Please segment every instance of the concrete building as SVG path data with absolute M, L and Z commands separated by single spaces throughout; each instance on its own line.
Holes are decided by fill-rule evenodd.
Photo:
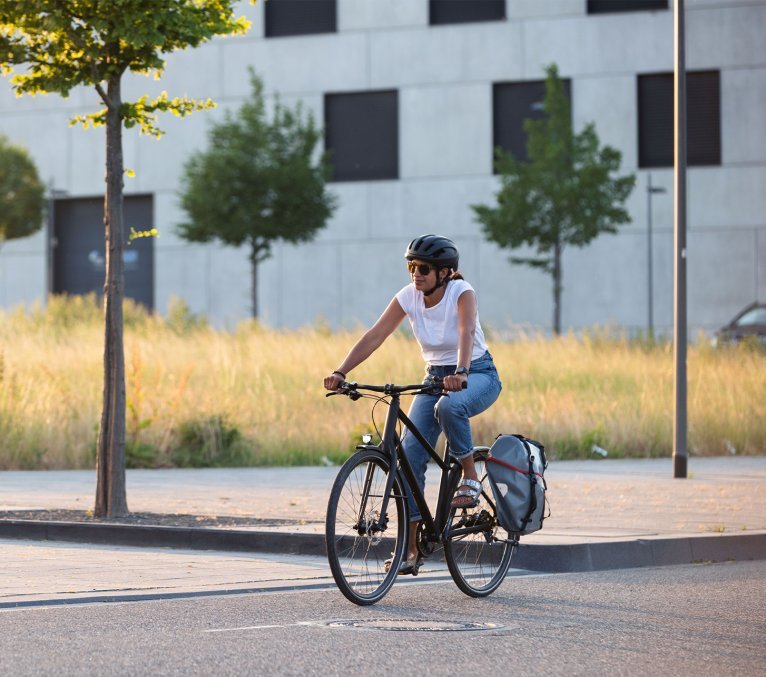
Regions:
M 184 218 L 178 201 L 179 176 L 189 153 L 206 145 L 206 128 L 226 110 L 236 108 L 249 93 L 248 65 L 262 75 L 268 93 L 278 92 L 285 103 L 303 101 L 324 127 L 336 163 L 332 188 L 340 205 L 329 226 L 311 244 L 277 247 L 259 272 L 261 318 L 272 326 L 295 327 L 321 319 L 336 327 L 371 322 L 408 278 L 401 255 L 409 238 L 432 231 L 455 238 L 462 252 L 461 268 L 479 292 L 482 322 L 501 330 L 515 326 L 552 327 L 551 280 L 538 271 L 508 262 L 508 253 L 484 241 L 469 205 L 491 202 L 498 183 L 492 171 L 493 144 L 518 145 L 523 117 L 534 115 L 546 64 L 555 62 L 569 87 L 576 130 L 592 120 L 602 141 L 621 150 L 624 172 L 636 172 L 638 184 L 628 204 L 633 222 L 581 249 L 567 249 L 564 258 L 563 326 L 578 329 L 609 322 L 636 332 L 648 323 L 648 223 L 652 222 L 653 310 L 656 329 L 672 331 L 673 263 L 672 102 L 673 0 L 271 0 L 239 8 L 253 23 L 247 36 L 223 39 L 169 57 L 164 79 L 129 78 L 125 98 L 167 90 L 171 96 L 213 97 L 220 108 L 179 120 L 169 116 L 159 121 L 167 133 L 160 142 L 128 130 L 124 139 L 126 166 L 137 174 L 126 182 L 128 225 L 158 227 L 160 237 L 128 252 L 129 292 L 161 313 L 175 295 L 222 327 L 248 317 L 250 276 L 247 251 L 211 245 L 189 245 L 177 237 L 174 226 Z M 714 330 L 749 302 L 766 296 L 766 0 L 687 0 L 687 62 L 689 73 L 688 272 L 690 337 L 698 330 Z M 103 268 L 99 201 L 104 189 L 104 133 L 68 127 L 69 117 L 100 108 L 94 91 L 81 89 L 65 100 L 56 96 L 15 98 L 7 81 L 0 82 L 0 133 L 28 148 L 53 190 L 55 222 L 49 254 L 49 228 L 28 239 L 7 243 L 0 252 L 0 307 L 42 301 L 49 291 L 80 291 L 99 282 Z M 650 173 L 652 185 L 667 192 L 648 194 Z

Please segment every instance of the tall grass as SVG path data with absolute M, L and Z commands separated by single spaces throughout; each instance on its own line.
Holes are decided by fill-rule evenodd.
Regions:
M 336 367 L 362 330 L 333 333 L 321 327 L 279 332 L 248 321 L 232 332 L 216 331 L 179 304 L 165 320 L 126 305 L 127 430 L 129 458 L 134 465 L 163 466 L 178 464 L 307 464 L 344 458 L 370 422 L 370 402 L 323 397 L 322 376 Z M 543 442 L 555 458 L 590 457 L 595 443 L 614 456 L 669 456 L 672 442 L 673 362 L 669 344 L 634 341 L 602 331 L 553 339 L 531 336 L 510 342 L 494 340 L 491 347 L 505 387 L 496 405 L 474 420 L 475 442 L 489 443 L 498 432 L 522 432 Z M 101 404 L 103 327 L 101 312 L 93 298 L 59 298 L 28 312 L 19 309 L 0 315 L 0 465 L 1 469 L 92 467 Z M 715 350 L 702 342 L 689 348 L 689 445 L 691 455 L 760 454 L 766 452 L 766 355 L 754 349 Z M 399 331 L 351 377 L 364 383 L 417 382 L 424 370 L 416 343 Z M 381 428 L 386 407 L 376 408 L 376 420 Z

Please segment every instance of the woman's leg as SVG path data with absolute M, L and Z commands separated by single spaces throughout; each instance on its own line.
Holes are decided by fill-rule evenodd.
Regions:
M 468 389 L 458 392 L 451 392 L 448 397 L 441 398 L 436 405 L 436 417 L 449 442 L 450 453 L 460 461 L 464 479 L 478 480 L 473 457 L 473 444 L 470 425 L 470 417 L 477 415 L 493 404 L 499 395 L 501 386 L 495 370 L 485 372 L 471 373 L 468 380 Z M 470 498 L 459 497 L 458 505 L 471 503 Z

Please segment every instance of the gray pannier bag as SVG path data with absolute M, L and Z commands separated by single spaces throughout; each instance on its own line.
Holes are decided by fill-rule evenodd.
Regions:
M 499 435 L 490 449 L 486 465 L 489 481 L 496 501 L 499 522 L 502 528 L 513 534 L 528 534 L 541 529 L 545 518 L 545 494 L 547 487 L 543 474 L 548 464 L 546 459 L 543 445 L 520 435 Z

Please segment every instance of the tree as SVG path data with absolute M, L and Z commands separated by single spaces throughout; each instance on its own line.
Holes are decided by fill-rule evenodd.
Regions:
M 16 66 L 25 66 L 25 71 L 10 78 L 17 95 L 55 93 L 66 97 L 73 88 L 81 85 L 93 87 L 104 106 L 100 111 L 75 117 L 73 123 L 106 127 L 106 171 L 105 216 L 106 270 L 104 292 L 105 336 L 103 408 L 97 443 L 97 479 L 95 515 L 119 515 L 127 512 L 125 485 L 125 388 L 122 309 L 124 290 L 123 251 L 125 236 L 123 230 L 123 128 L 138 126 L 141 132 L 158 137 L 163 133 L 156 125 L 156 112 L 168 111 L 180 116 L 212 106 L 211 100 L 197 101 L 185 97 L 170 99 L 165 92 L 153 100 L 144 95 L 134 102 L 123 101 L 121 87 L 125 72 L 162 75 L 165 54 L 197 45 L 215 36 L 246 32 L 249 22 L 233 15 L 234 0 L 113 0 L 23 0 L 0 0 L 0 72 L 10 76 Z
M 300 103 L 293 109 L 284 106 L 276 99 L 270 121 L 267 116 L 262 82 L 251 69 L 252 95 L 236 113 L 227 112 L 222 122 L 213 125 L 209 131 L 208 148 L 192 155 L 184 168 L 181 203 L 188 216 L 188 222 L 179 225 L 179 234 L 191 242 L 207 242 L 215 239 L 232 246 L 248 245 L 251 265 L 252 316 L 257 318 L 257 265 L 270 256 L 273 242 L 279 240 L 294 243 L 311 240 L 335 210 L 336 200 L 325 188 L 329 168 L 324 157 L 316 158 L 315 150 L 322 136 L 310 114 L 305 114 Z
M 543 105 L 545 116 L 539 120 L 527 120 L 524 125 L 527 136 L 528 162 L 523 162 L 496 148 L 496 167 L 500 177 L 500 189 L 496 195 L 497 206 L 471 205 L 488 240 L 511 250 L 527 245 L 536 248 L 536 257 L 510 257 L 511 263 L 521 263 L 541 269 L 552 276 L 554 305 L 553 326 L 556 335 L 561 332 L 562 253 L 566 246 L 584 247 L 601 233 L 615 233 L 618 225 L 629 222 L 630 218 L 623 205 L 635 186 L 635 175 L 615 176 L 620 166 L 621 152 L 609 146 L 600 146 L 594 125 L 590 122 L 580 133 L 574 133 L 571 121 L 571 106 L 554 64 L 546 68 L 545 94 Z
M 7 240 L 26 237 L 33 234 L 42 227 L 45 204 L 44 188 L 33 161 L 24 149 L 11 145 L 4 136 L 0 135 L 0 247 Z

